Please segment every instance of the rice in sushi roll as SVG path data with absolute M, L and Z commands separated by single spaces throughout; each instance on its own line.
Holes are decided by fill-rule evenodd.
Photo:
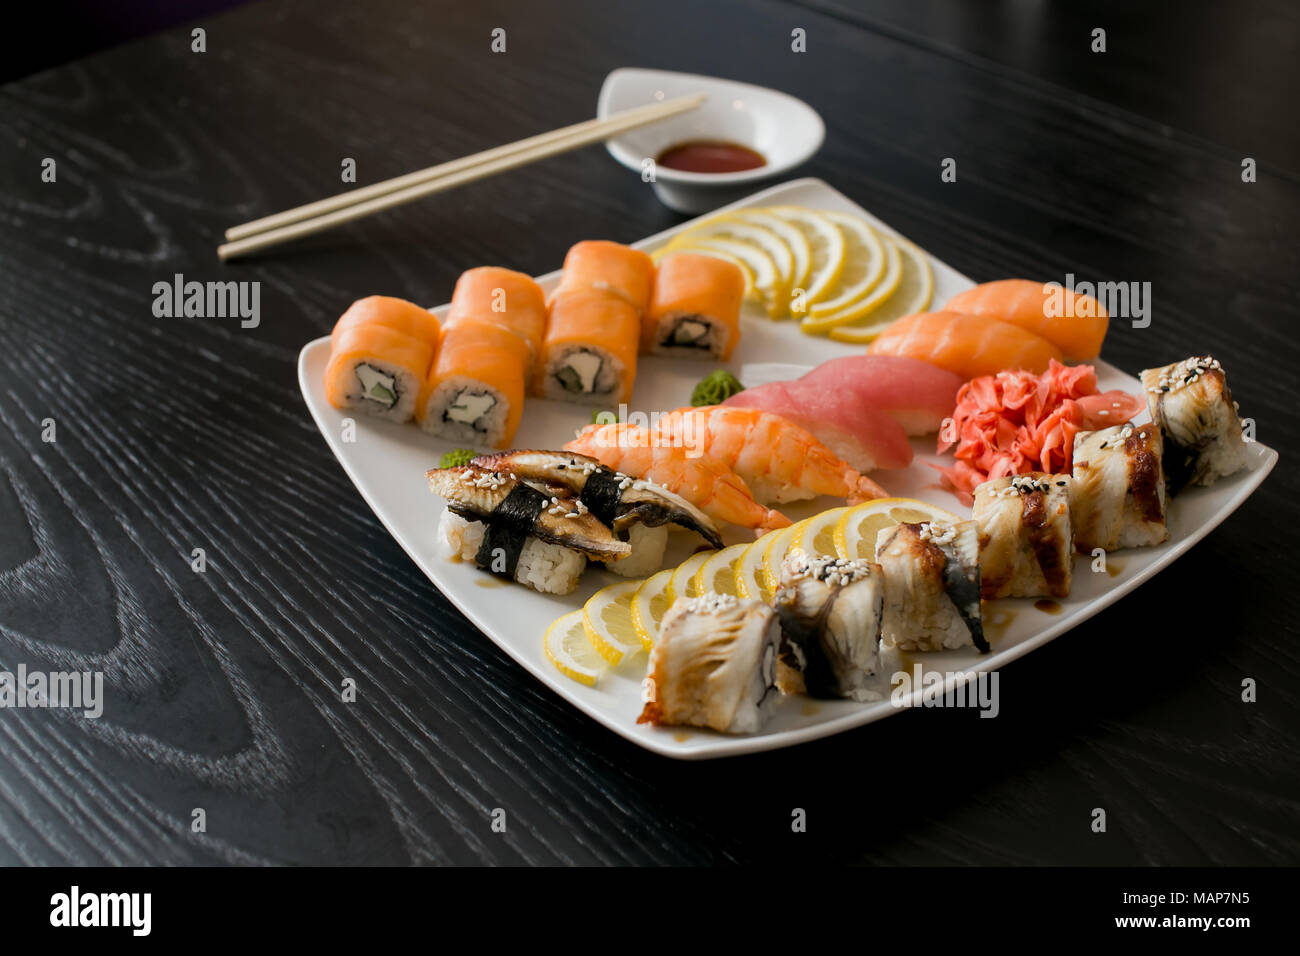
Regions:
M 753 733 L 759 730 L 780 693 L 775 686 L 775 671 L 780 642 L 780 626 L 775 610 L 760 601 L 737 599 L 731 595 L 712 594 L 673 603 L 664 616 L 649 659 L 647 698 L 638 722 L 662 725 L 684 725 L 708 728 L 727 733 Z
M 978 531 L 974 521 L 948 522 L 903 523 L 880 531 L 876 543 L 876 560 L 885 575 L 885 594 L 882 627 L 882 642 L 906 651 L 934 651 L 972 646 L 985 653 L 990 649 L 982 630 Z
M 630 554 L 630 545 L 618 539 L 577 500 L 548 495 L 507 474 L 468 466 L 431 470 L 427 475 L 431 491 L 447 499 L 447 509 L 440 520 L 438 533 L 449 558 L 469 561 L 489 572 L 546 593 L 566 594 L 575 589 L 587 558 L 609 562 Z
M 1144 370 L 1141 375 L 1151 419 L 1164 431 L 1164 469 L 1170 491 L 1175 492 L 1187 485 L 1210 485 L 1219 478 L 1236 473 L 1246 467 L 1247 462 L 1241 422 L 1221 364 L 1211 356 L 1190 358 L 1164 367 Z
M 1167 539 L 1166 510 L 1166 485 L 1163 472 L 1163 442 L 1160 428 L 1153 424 L 1138 426 L 1126 424 L 1098 431 L 1077 433 L 1074 440 L 1071 500 L 1076 549 L 1086 553 L 1098 548 L 1106 551 L 1157 544 Z
M 992 479 L 975 488 L 972 518 L 978 526 L 979 536 L 981 592 L 985 599 L 1009 597 L 1066 596 L 1070 593 L 1074 547 L 1068 476 L 1038 473 Z
M 846 698 L 862 701 L 880 698 L 881 694 L 868 688 L 868 680 L 877 673 L 885 588 L 881 566 L 869 561 L 809 555 L 797 548 L 788 553 L 782 563 L 779 587 L 774 601 L 783 632 L 777 675 L 777 686 L 786 694 L 804 693 L 817 698 Z

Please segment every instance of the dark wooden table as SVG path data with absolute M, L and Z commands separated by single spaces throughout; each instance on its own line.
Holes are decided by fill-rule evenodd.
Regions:
M 793 860 L 866 863 L 1235 864 L 1300 862 L 1294 468 L 1300 205 L 1294 3 L 1154 6 L 1003 4 L 659 0 L 656 4 L 268 0 L 206 21 L 207 53 L 191 53 L 189 29 L 172 31 L 0 88 L 0 668 L 102 670 L 107 712 L 94 722 L 60 711 L 0 711 L 0 863 L 713 863 Z M 579 238 L 637 239 L 678 220 L 599 148 L 547 161 L 250 261 L 223 267 L 213 255 L 223 227 L 337 191 L 342 158 L 355 158 L 362 184 L 590 116 L 602 76 L 619 65 L 661 66 L 757 81 L 806 98 L 828 121 L 826 147 L 802 172 L 822 177 L 966 274 L 1151 281 L 1155 321 L 1143 331 L 1116 322 L 1104 357 L 1129 370 L 1209 350 L 1228 364 L 1236 397 L 1283 461 L 1257 494 L 1199 547 L 1120 604 L 1002 673 L 1002 716 L 922 710 L 795 750 L 705 764 L 680 764 L 642 752 L 562 703 L 464 621 L 381 528 L 319 438 L 295 383 L 296 353 L 362 293 L 444 302 L 460 270 L 486 262 L 546 273 Z M 260 280 L 262 321 L 154 317 L 152 286 L 179 273 L 192 280 Z M 1094 26 L 1108 29 L 1106 54 L 1088 52 Z M 958 183 L 941 183 L 939 164 L 957 157 Z M 1108 810 L 1108 833 L 1090 831 L 1092 808 Z M 492 28 L 507 29 L 507 53 L 489 51 Z M 807 30 L 808 53 L 790 52 L 792 28 Z M 1258 160 L 1258 181 L 1242 183 L 1242 157 Z M 1258 681 L 1258 703 L 1240 701 L 1243 678 Z M 790 832 L 794 807 L 808 811 L 808 832 Z M 356 703 L 339 701 L 346 677 L 359 683 Z M 491 831 L 492 809 L 507 810 L 507 832 Z M 192 549 L 205 549 L 207 572 L 191 570 Z M 41 181 L 44 158 L 56 160 L 57 182 Z

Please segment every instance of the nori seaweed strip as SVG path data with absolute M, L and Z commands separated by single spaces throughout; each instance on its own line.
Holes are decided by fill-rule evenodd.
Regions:
M 527 538 L 549 499 L 539 491 L 524 483 L 518 483 L 486 520 L 487 529 L 474 560 L 478 566 L 513 582 L 519 558 Z M 493 556 L 497 549 L 502 549 L 505 557 L 505 568 L 501 571 L 495 570 Z
M 981 617 L 979 613 L 981 595 L 978 564 L 973 577 L 967 575 L 962 566 L 955 544 L 950 546 L 938 546 L 945 556 L 943 575 L 945 590 L 971 634 L 973 643 L 981 653 L 988 653 L 991 649 L 983 634 Z M 969 610 L 972 603 L 977 610 L 973 616 Z
M 626 479 L 605 467 L 594 471 L 588 476 L 578 499 L 596 518 L 608 527 L 612 527 L 622 495 L 621 483 Z
M 834 603 L 841 589 L 833 589 L 827 601 L 810 621 L 796 613 L 792 607 L 783 602 L 777 604 L 776 609 L 782 627 L 781 661 L 802 673 L 807 694 L 813 698 L 834 699 L 839 697 L 839 682 L 821 644 L 820 637 L 825 628 Z M 802 651 L 803 663 L 801 668 L 792 647 L 787 645 L 795 645 Z

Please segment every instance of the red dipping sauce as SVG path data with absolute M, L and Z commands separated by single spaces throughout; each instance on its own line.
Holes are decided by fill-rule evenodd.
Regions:
M 740 144 L 719 140 L 694 140 L 677 144 L 666 149 L 656 159 L 657 165 L 680 171 L 704 173 L 727 173 L 754 169 L 766 165 L 765 157 L 761 153 Z

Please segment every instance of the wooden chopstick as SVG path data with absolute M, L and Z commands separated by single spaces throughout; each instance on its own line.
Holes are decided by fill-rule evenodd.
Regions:
M 451 188 L 571 150 L 698 108 L 707 98 L 701 93 L 619 112 L 604 118 L 592 119 L 307 204 L 234 227 L 225 232 L 228 242 L 217 247 L 220 259 L 227 260 L 325 230 Z

